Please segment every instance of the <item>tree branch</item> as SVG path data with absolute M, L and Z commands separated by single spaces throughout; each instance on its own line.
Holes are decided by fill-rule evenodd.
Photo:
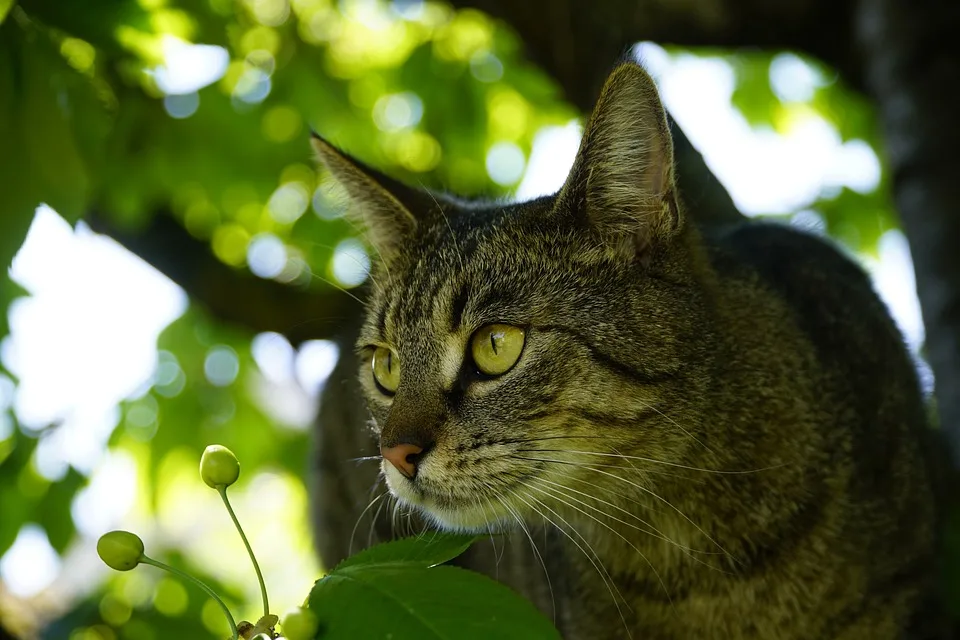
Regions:
M 455 6 L 478 8 L 508 23 L 524 42 L 528 56 L 559 82 L 567 98 L 584 113 L 589 113 L 613 64 L 636 42 L 646 40 L 704 46 L 755 46 L 768 42 L 782 44 L 795 36 L 793 29 L 780 31 L 763 22 L 765 14 L 780 12 L 794 19 L 815 3 L 787 3 L 787 10 L 779 3 L 755 2 L 751 0 L 729 1 L 720 14 L 713 10 L 700 11 L 688 2 L 661 3 L 618 0 L 600 3 L 587 3 L 574 0 L 537 0 L 521 2 L 510 0 L 453 0 Z M 742 219 L 730 197 L 676 123 L 672 124 L 679 185 L 693 217 L 700 222 L 728 222 Z M 701 0 L 692 0 L 703 5 L 710 4 Z
M 581 0 L 453 0 L 453 6 L 477 8 L 509 24 L 522 38 L 532 59 L 560 82 L 571 101 L 584 111 L 590 108 L 613 61 L 634 43 L 647 40 L 665 44 L 699 47 L 799 49 L 826 60 L 844 74 L 849 82 L 858 84 L 859 66 L 849 39 L 854 7 L 852 0 L 787 0 L 776 2 L 765 0 L 679 0 L 668 2 L 649 0 L 606 0 L 602 2 L 585 2 Z
M 191 298 L 220 320 L 241 326 L 254 332 L 273 331 L 283 334 L 295 345 L 307 340 L 330 338 L 337 332 L 343 318 L 355 316 L 359 303 L 343 292 L 328 286 L 323 288 L 300 288 L 257 277 L 244 270 L 234 269 L 220 262 L 211 252 L 207 243 L 192 237 L 169 213 L 161 211 L 155 214 L 144 228 L 136 231 L 117 226 L 106 216 L 96 213 L 86 216 L 85 221 L 97 232 L 110 236 L 182 287 Z

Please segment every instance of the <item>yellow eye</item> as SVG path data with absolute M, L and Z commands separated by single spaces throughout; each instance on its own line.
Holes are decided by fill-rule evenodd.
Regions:
M 399 385 L 400 377 L 400 364 L 399 359 L 393 350 L 386 347 L 377 347 L 374 352 L 372 360 L 372 370 L 375 381 L 384 393 L 391 395 L 395 393 Z
M 478 369 L 484 374 L 494 376 L 502 375 L 511 369 L 518 360 L 524 345 L 525 337 L 524 330 L 514 326 L 502 324 L 491 324 L 483 327 L 475 333 L 471 341 L 471 351 L 473 359 Z

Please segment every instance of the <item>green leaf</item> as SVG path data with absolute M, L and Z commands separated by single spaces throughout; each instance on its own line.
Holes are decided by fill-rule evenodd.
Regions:
M 14 0 L 0 0 L 0 24 L 2 24 L 7 15 L 14 5 Z
M 30 39 L 24 38 L 22 42 L 22 94 L 19 123 L 22 131 L 30 133 L 25 150 L 28 165 L 40 184 L 42 199 L 69 221 L 76 220 L 84 211 L 89 185 L 88 176 L 71 127 L 69 111 L 71 104 L 70 81 L 75 72 L 67 67 L 49 42 L 44 42 L 37 38 Z
M 774 94 L 770 85 L 769 75 L 770 59 L 769 54 L 744 54 L 730 60 L 736 75 L 736 86 L 731 97 L 731 102 L 741 113 L 751 126 L 769 125 L 772 121 L 774 111 L 779 104 L 779 100 Z
M 309 607 L 320 620 L 319 637 L 329 640 L 376 637 L 403 640 L 457 639 L 462 640 L 497 638 L 507 640 L 559 638 L 559 632 L 529 602 L 505 586 L 478 573 L 451 566 L 427 568 L 390 562 L 386 564 L 357 564 L 336 570 L 318 582 L 309 596 Z
M 846 244 L 856 251 L 867 253 L 875 252 L 879 240 L 883 233 L 890 229 L 896 228 L 895 210 L 889 199 L 889 191 L 880 190 L 871 194 L 860 194 L 845 187 L 835 196 L 818 200 L 815 207 L 824 218 L 829 236 Z
M 35 509 L 35 513 L 39 515 L 39 523 L 45 530 L 52 546 L 59 553 L 63 553 L 75 535 L 75 527 L 70 508 L 73 500 L 77 493 L 86 483 L 86 479 L 81 474 L 71 467 L 64 478 L 52 484 Z
M 12 21 L 0 27 L 0 140 L 4 141 L 3 153 L 0 153 L 0 175 L 4 175 L 3 211 L 0 215 L 0 269 L 3 279 L 7 280 L 6 271 L 25 238 L 33 217 L 35 208 L 41 200 L 32 175 L 25 167 L 25 134 L 20 123 L 20 108 L 18 102 L 22 83 L 21 54 L 16 45 L 20 40 L 20 31 Z M 3 302 L 8 303 L 13 294 L 4 285 L 3 292 Z M 2 311 L 6 323 L 6 303 Z
M 154 31 L 150 21 L 151 14 L 136 0 L 89 0 L 85 2 L 63 2 L 59 0 L 23 0 L 22 7 L 27 14 L 61 30 L 75 37 L 81 38 L 110 51 L 119 51 L 118 33 L 124 27 L 147 33 Z
M 419 537 L 411 537 L 374 546 L 344 560 L 336 567 L 335 572 L 362 565 L 398 565 L 414 568 L 429 568 L 450 561 L 465 552 L 479 537 L 474 535 L 452 534 L 437 532 L 431 532 Z
M 7 454 L 0 463 L 0 501 L 3 505 L 3 516 L 0 520 L 0 557 L 13 544 L 23 523 L 31 517 L 35 501 L 25 498 L 19 490 L 17 480 L 23 470 L 29 463 L 38 440 L 24 436 L 16 429 L 12 436 L 12 442 L 4 441 L 5 447 L 12 447 L 12 451 Z
M 76 123 L 77 107 L 89 97 L 88 81 L 66 65 L 51 41 L 36 31 L 25 32 L 13 20 L 0 26 L 0 140 L 4 141 L 4 153 L 0 154 L 0 175 L 4 175 L 3 212 L 0 216 L 0 270 L 7 268 L 24 240 L 38 205 L 45 201 L 69 221 L 74 221 L 83 213 L 89 194 L 90 182 L 86 165 L 75 136 L 74 128 L 91 130 L 95 124 L 94 118 L 86 118 L 84 123 Z
M 26 291 L 16 283 L 11 280 L 4 265 L 0 265 L 0 341 L 10 333 L 9 320 L 9 307 L 13 300 L 27 295 Z M 1 238 L 5 228 L 4 218 L 0 215 L 0 236 Z M 3 256 L 3 249 L 2 242 L 0 242 L 0 256 Z M 1 365 L 0 367 L 0 372 L 4 371 Z M 11 251 L 15 252 L 18 248 L 15 248 Z

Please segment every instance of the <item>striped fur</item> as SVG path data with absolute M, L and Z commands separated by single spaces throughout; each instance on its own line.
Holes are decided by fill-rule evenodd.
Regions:
M 430 441 L 414 481 L 381 464 L 388 489 L 415 521 L 450 530 L 507 532 L 463 561 L 518 588 L 555 619 L 566 638 L 769 638 L 901 638 L 931 594 L 935 509 L 924 445 L 926 426 L 916 375 L 896 329 L 862 271 L 826 243 L 783 227 L 753 222 L 722 228 L 700 228 L 685 221 L 674 182 L 671 143 L 655 87 L 642 68 L 627 63 L 614 71 L 591 119 L 574 169 L 560 194 L 520 204 L 474 204 L 422 194 L 383 179 L 322 141 L 315 143 L 321 160 L 345 184 L 381 254 L 363 324 L 352 331 L 358 350 L 341 361 L 323 406 L 316 510 L 322 554 L 328 564 L 374 539 L 391 535 L 389 519 L 374 501 L 354 530 L 378 474 L 347 460 L 376 453 L 376 439 Z M 517 366 L 498 379 L 479 375 L 467 354 L 472 332 L 494 321 L 526 328 L 526 345 Z M 401 386 L 392 398 L 376 389 L 368 360 L 375 344 L 395 348 L 401 363 Z M 362 428 L 358 396 L 366 398 L 372 430 Z M 357 367 L 359 387 L 335 377 Z

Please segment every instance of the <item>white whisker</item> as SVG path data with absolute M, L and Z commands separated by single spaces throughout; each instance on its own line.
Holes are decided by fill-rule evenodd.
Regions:
M 518 493 L 514 496 L 526 504 L 533 511 L 537 513 L 570 540 L 584 555 L 596 570 L 609 592 L 629 637 L 632 639 L 632 635 L 627 624 L 619 601 L 624 600 L 602 564 L 598 564 L 599 558 L 581 534 L 557 513 L 535 497 L 530 494 L 524 493 L 526 497 L 548 510 L 571 529 L 590 549 L 590 553 L 566 531 L 539 509 L 522 498 Z
M 698 438 L 687 430 L 678 422 L 664 413 L 655 406 L 647 403 L 642 403 L 645 409 L 650 409 L 658 414 L 667 421 L 678 428 L 685 434 L 703 447 L 708 451 L 712 450 Z
M 368 536 L 367 547 L 373 546 L 373 538 L 380 515 L 384 505 L 388 504 L 391 500 L 395 500 L 394 496 L 389 491 L 386 495 L 387 499 L 380 502 L 380 503 L 371 520 Z
M 525 534 L 530 543 L 535 555 L 542 567 L 547 584 L 551 602 L 551 616 L 554 624 L 556 624 L 556 606 L 554 593 L 549 573 L 544 560 L 529 530 L 518 513 L 500 496 L 495 496 L 499 502 L 511 515 Z
M 624 525 L 663 541 L 677 548 L 696 561 L 711 566 L 699 559 L 691 555 L 692 553 L 713 554 L 714 552 L 695 550 L 674 541 L 666 536 L 658 529 L 650 523 L 629 511 L 613 503 L 593 495 L 580 491 L 545 478 L 538 478 L 538 482 L 547 483 L 554 486 L 559 491 L 563 492 L 565 496 L 595 511 Z M 572 492 L 614 508 L 639 521 L 653 531 L 648 530 L 619 518 L 572 496 L 567 492 Z M 602 486 L 590 483 L 596 488 L 603 490 Z
M 584 451 L 565 449 L 517 449 L 518 452 L 541 452 L 548 453 L 559 452 L 572 454 L 589 455 L 617 458 L 628 460 L 635 460 L 679 468 L 694 471 L 714 474 L 729 475 L 740 475 L 749 474 L 778 469 L 786 464 L 785 463 L 763 468 L 748 470 L 719 470 L 694 467 L 672 462 L 664 461 L 641 456 L 626 455 L 618 453 L 607 453 L 591 451 Z
M 582 509 L 558 496 L 556 494 L 560 492 L 546 488 L 541 488 L 531 484 L 529 487 L 557 500 L 603 526 L 628 544 L 644 561 L 651 569 L 658 580 L 672 608 L 673 603 L 665 584 L 659 573 L 644 553 L 635 545 L 618 531 L 595 516 L 588 513 Z M 585 506 L 589 506 L 584 502 L 568 496 L 565 496 Z
M 360 514 L 357 519 L 350 536 L 348 550 L 348 555 L 353 555 L 353 544 L 356 533 L 361 521 L 366 513 L 377 503 L 390 493 L 386 490 L 370 501 Z M 379 513 L 379 508 L 376 512 Z
M 313 272 L 310 272 L 310 277 L 318 280 L 342 292 L 360 304 L 365 305 L 366 303 L 348 290 L 336 283 Z
M 728 552 L 712 537 L 690 518 L 666 499 L 658 495 L 654 492 L 639 484 L 620 477 L 609 472 L 594 468 L 591 466 L 584 466 L 583 468 L 588 469 L 615 479 L 628 484 L 664 503 L 694 527 L 712 543 L 733 561 L 737 560 Z
M 465 266 L 463 260 L 463 255 L 453 231 L 448 218 L 442 207 L 432 192 L 425 187 L 421 181 L 420 185 L 423 191 L 427 193 L 436 205 L 438 211 L 442 217 L 447 227 L 450 234 L 451 242 L 452 242 L 460 265 L 461 273 L 465 273 Z

